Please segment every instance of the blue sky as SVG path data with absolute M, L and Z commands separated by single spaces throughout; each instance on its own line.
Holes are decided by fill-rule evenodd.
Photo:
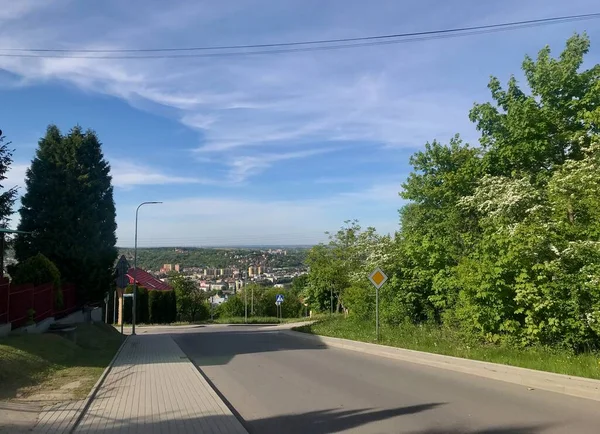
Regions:
M 520 79 L 520 65 L 525 54 L 535 55 L 546 43 L 558 54 L 571 34 L 587 30 L 593 41 L 587 64 L 600 63 L 600 19 L 460 38 L 342 50 L 241 57 L 149 60 L 97 59 L 41 59 L 0 57 L 0 127 L 16 149 L 14 165 L 5 186 L 23 185 L 24 173 L 48 124 L 55 123 L 66 133 L 75 123 L 97 131 L 111 165 L 115 191 L 119 245 L 132 245 L 135 208 L 140 201 L 162 200 L 164 204 L 141 209 L 139 231 L 140 245 L 307 244 L 324 240 L 323 231 L 336 229 L 347 219 L 356 218 L 386 234 L 398 228 L 398 208 L 403 205 L 397 193 L 410 170 L 408 157 L 431 139 L 446 141 L 456 132 L 472 143 L 479 138 L 467 115 L 472 103 L 490 100 L 486 85 L 491 74 L 506 82 L 512 72 Z M 437 1 L 287 0 L 171 1 L 141 0 L 89 2 L 70 0 L 0 0 L 0 48 L 34 48 L 107 49 L 249 44 L 346 37 L 440 29 L 564 15 L 599 12 L 596 0 L 546 0 L 487 2 L 472 0 Z

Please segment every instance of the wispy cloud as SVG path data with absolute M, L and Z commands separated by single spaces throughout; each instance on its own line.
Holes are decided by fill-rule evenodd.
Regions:
M 360 141 L 366 146 L 418 146 L 431 137 L 451 135 L 458 129 L 470 127 L 465 113 L 472 101 L 459 93 L 445 90 L 419 90 L 419 71 L 432 67 L 440 57 L 439 53 L 409 46 L 397 46 L 389 57 L 390 50 L 378 47 L 360 51 L 360 64 L 354 51 L 347 51 L 233 58 L 141 60 L 40 59 L 0 58 L 0 67 L 16 74 L 31 82 L 54 80 L 68 81 L 84 89 L 116 96 L 132 103 L 142 100 L 170 108 L 181 123 L 201 133 L 198 148 L 202 153 L 227 158 L 241 153 L 249 156 L 241 158 L 234 157 L 229 178 L 245 178 L 268 168 L 270 162 L 303 157 L 289 149 L 337 148 L 343 143 Z M 0 46 L 48 46 L 92 48 L 125 48 L 148 45 L 165 46 L 189 45 L 191 41 L 210 41 L 220 20 L 238 18 L 255 10 L 255 6 L 241 2 L 235 7 L 184 0 L 177 3 L 168 14 L 156 14 L 153 7 L 134 8 L 137 14 L 125 25 L 128 15 L 121 2 L 108 1 L 92 16 L 74 8 L 50 11 L 35 2 L 28 10 L 28 25 L 24 26 L 17 13 L 11 14 L 4 33 L 0 35 Z M 281 40 L 305 38 L 307 34 L 291 28 L 267 36 Z M 240 41 L 247 37 L 260 41 L 261 35 L 254 30 L 241 30 L 230 38 Z M 328 27 L 310 28 L 310 36 L 332 36 Z M 203 23 L 192 31 L 176 24 L 190 20 Z M 378 26 L 366 27 L 363 32 L 380 32 Z M 77 23 L 66 32 L 65 20 Z M 335 11 L 324 7 L 322 13 L 327 14 Z M 220 31 L 222 41 L 229 36 Z M 280 160 L 275 159 L 274 154 L 281 154 Z
M 112 182 L 114 186 L 125 189 L 129 189 L 135 186 L 148 185 L 183 184 L 214 184 L 214 180 L 194 177 L 185 177 L 163 173 L 159 169 L 132 163 L 120 162 L 116 162 L 111 165 Z
M 250 176 L 261 172 L 278 162 L 289 160 L 306 158 L 317 155 L 336 151 L 331 148 L 329 149 L 315 149 L 299 151 L 294 152 L 262 154 L 255 156 L 249 156 L 233 157 L 228 163 L 231 168 L 230 175 L 230 179 L 234 182 L 241 182 L 245 180 Z
M 267 243 L 310 244 L 325 240 L 324 231 L 335 230 L 346 218 L 358 218 L 364 226 L 377 224 L 378 229 L 386 234 L 397 229 L 396 211 L 402 203 L 397 194 L 398 187 L 395 183 L 372 185 L 357 192 L 337 194 L 327 198 L 311 198 L 300 200 L 275 200 L 247 197 L 199 197 L 195 196 L 165 201 L 163 205 L 157 206 L 140 221 L 140 246 L 175 245 L 263 244 Z M 118 227 L 119 245 L 128 245 L 132 243 L 132 223 L 128 220 Z M 395 217 L 384 222 L 378 219 L 383 214 L 391 214 Z M 125 207 L 123 212 L 133 214 L 135 208 Z M 361 207 L 356 208 L 357 201 L 361 202 Z

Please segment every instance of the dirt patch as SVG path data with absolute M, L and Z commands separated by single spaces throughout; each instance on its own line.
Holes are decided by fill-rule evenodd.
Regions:
M 38 417 L 42 410 L 42 406 L 38 403 L 28 403 L 6 402 L 0 401 L 0 434 L 6 434 L 30 432 L 37 422 Z

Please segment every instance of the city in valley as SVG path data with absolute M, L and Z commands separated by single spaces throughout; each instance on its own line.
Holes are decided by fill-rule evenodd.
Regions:
M 280 247 L 250 248 L 153 248 L 137 249 L 137 263 L 138 267 L 164 282 L 168 282 L 170 274 L 177 273 L 193 281 L 199 290 L 212 294 L 211 303 L 220 304 L 236 293 L 244 284 L 255 283 L 261 286 L 285 289 L 290 287 L 293 279 L 306 274 L 308 269 L 305 262 L 309 247 Z M 133 265 L 134 253 L 133 249 L 121 248 L 119 252 Z

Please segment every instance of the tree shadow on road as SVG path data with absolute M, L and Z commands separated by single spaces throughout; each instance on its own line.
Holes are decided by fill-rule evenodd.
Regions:
M 175 418 L 173 413 L 154 414 L 150 416 L 122 420 L 118 421 L 99 414 L 89 414 L 78 427 L 76 431 L 84 431 L 94 424 L 94 433 L 113 434 L 141 428 L 146 432 L 172 433 L 187 432 L 218 433 L 241 433 L 247 432 L 251 434 L 307 434 L 325 434 L 343 432 L 360 428 L 362 432 L 382 432 L 416 434 L 539 434 L 551 426 L 547 425 L 510 425 L 472 430 L 455 426 L 444 428 L 427 429 L 414 432 L 415 420 L 404 423 L 401 416 L 408 416 L 434 409 L 443 404 L 437 403 L 430 403 L 382 410 L 366 409 L 345 410 L 331 409 L 294 414 L 290 414 L 239 422 L 233 415 L 215 415 L 184 418 Z M 385 430 L 375 425 L 369 428 L 365 425 L 372 424 L 397 417 L 393 430 Z M 88 419 L 90 426 L 86 425 Z
M 170 334 L 185 354 L 199 367 L 223 365 L 229 363 L 236 355 L 281 351 L 306 350 L 318 350 L 325 349 L 327 345 L 301 339 L 296 339 L 281 335 L 278 331 L 268 330 L 234 330 L 230 329 L 225 332 L 203 333 L 174 333 Z
M 409 432 L 406 434 L 536 434 L 544 432 L 544 431 L 552 426 L 548 425 L 523 425 L 519 426 L 515 425 L 509 425 L 505 426 L 501 426 L 472 430 L 467 428 L 455 427 L 440 428 Z
M 414 414 L 433 409 L 444 404 L 440 403 L 430 403 L 382 410 L 364 409 L 344 410 L 332 409 L 313 411 L 305 413 L 284 415 L 250 421 L 244 424 L 250 433 L 300 433 L 323 434 L 341 432 L 372 423 L 401 416 Z

